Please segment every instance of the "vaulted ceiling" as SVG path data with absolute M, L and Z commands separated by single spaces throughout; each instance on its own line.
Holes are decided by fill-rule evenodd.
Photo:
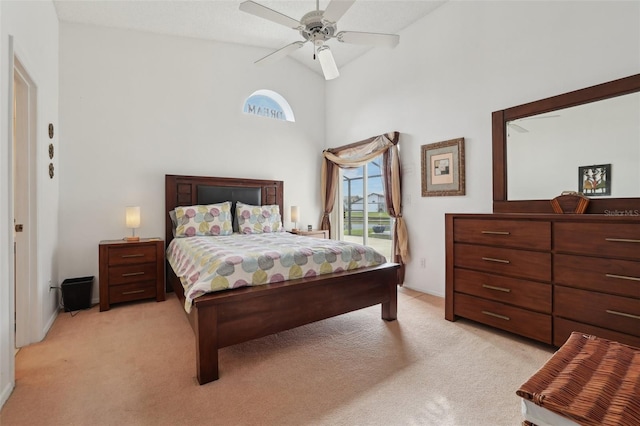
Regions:
M 129 29 L 242 44 L 267 48 L 264 55 L 297 41 L 305 41 L 298 31 L 241 11 L 238 7 L 243 0 L 126 0 L 122 1 L 106 0 L 53 0 L 60 21 Z M 434 10 L 446 1 L 420 0 L 416 1 L 394 0 L 357 0 L 338 21 L 338 31 L 352 31 L 386 33 L 395 34 Z M 325 10 L 330 0 L 254 0 L 260 4 L 299 21 L 304 14 L 317 9 Z M 368 51 L 372 47 L 343 43 L 331 39 L 328 43 L 339 68 Z M 313 58 L 314 49 L 308 44 L 289 55 L 321 74 L 320 66 Z

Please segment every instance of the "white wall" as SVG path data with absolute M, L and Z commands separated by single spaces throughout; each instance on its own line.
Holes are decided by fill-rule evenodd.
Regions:
M 487 213 L 492 211 L 491 144 L 491 112 L 640 72 L 640 2 L 560 2 L 556 1 L 516 2 L 453 2 L 447 3 L 402 32 L 400 44 L 392 51 L 375 50 L 342 69 L 340 78 L 327 83 L 327 147 L 334 147 L 393 130 L 401 131 L 401 153 L 403 169 L 404 213 L 408 226 L 413 261 L 408 265 L 405 286 L 443 297 L 445 288 L 444 213 L 469 212 Z M 458 138 L 465 137 L 466 163 L 466 197 L 421 197 L 420 145 Z M 420 258 L 426 259 L 426 270 L 420 268 Z
M 36 294 L 32 294 L 31 326 L 30 335 L 32 340 L 41 340 L 51 325 L 57 311 L 56 292 L 49 292 L 49 280 L 55 281 L 57 277 L 58 203 L 59 183 L 57 177 L 51 180 L 48 175 L 48 146 L 51 141 L 58 148 L 59 133 L 50 141 L 47 132 L 48 123 L 53 123 L 58 129 L 58 19 L 52 3 L 48 1 L 33 2 L 1 1 L 0 7 L 0 100 L 0 220 L 0 406 L 6 401 L 14 385 L 14 346 L 13 323 L 14 306 L 13 273 L 13 203 L 10 190 L 11 162 L 11 137 L 9 129 L 10 111 L 9 89 L 13 81 L 13 71 L 10 67 L 9 36 L 13 36 L 15 52 L 37 86 L 37 147 L 36 151 L 37 221 L 37 258 L 36 271 L 37 287 Z M 57 168 L 57 156 L 52 161 Z
M 300 224 L 318 224 L 320 215 L 319 182 L 321 153 L 324 145 L 324 79 L 290 58 L 264 69 L 252 63 L 268 52 L 261 49 L 229 44 L 116 29 L 61 23 L 60 36 L 60 114 L 64 135 L 60 151 L 60 224 L 59 279 L 92 275 L 96 277 L 93 298 L 98 298 L 98 243 L 105 239 L 119 239 L 130 234 L 124 223 L 125 205 L 140 205 L 142 224 L 136 235 L 164 237 L 164 174 L 178 174 L 284 180 L 285 227 L 290 228 L 288 206 L 298 205 L 301 212 Z M 295 112 L 296 122 L 291 123 L 242 114 L 244 100 L 257 89 L 271 89 L 285 97 Z

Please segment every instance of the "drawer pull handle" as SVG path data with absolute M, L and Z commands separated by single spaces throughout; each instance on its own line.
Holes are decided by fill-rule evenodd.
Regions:
M 132 273 L 123 273 L 122 276 L 125 277 L 136 276 L 140 275 L 144 275 L 146 273 L 144 272 L 134 272 Z
M 483 284 L 482 287 L 485 288 L 498 291 L 509 293 L 510 291 L 510 289 L 509 288 L 505 288 L 493 286 L 485 284 Z
M 621 275 L 611 274 L 605 274 L 605 276 L 609 278 L 613 278 L 629 280 L 636 281 L 640 281 L 640 277 L 625 276 Z
M 482 257 L 482 260 L 492 262 L 508 264 L 511 262 L 508 260 L 499 259 L 486 257 Z
M 122 295 L 126 295 L 135 294 L 144 293 L 145 290 L 134 290 L 132 291 L 122 292 Z
M 480 232 L 483 234 L 498 235 L 510 235 L 510 232 L 506 231 L 488 231 L 484 230 Z
M 636 243 L 640 243 L 640 239 L 633 239 L 615 238 L 605 238 L 606 241 L 613 242 L 621 242 Z
M 606 310 L 606 314 L 607 313 L 614 315 L 626 317 L 634 319 L 640 320 L 640 316 L 627 313 L 623 312 L 616 311 L 612 310 Z
M 497 318 L 509 321 L 510 319 L 509 317 L 491 312 L 489 311 L 481 311 L 483 314 Z
M 123 255 L 120 257 L 125 258 L 129 258 L 144 257 L 144 254 L 129 254 L 127 255 Z

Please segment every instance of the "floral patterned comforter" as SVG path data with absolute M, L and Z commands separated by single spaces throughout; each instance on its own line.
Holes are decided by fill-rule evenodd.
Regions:
M 173 238 L 167 249 L 167 259 L 184 286 L 185 300 L 185 311 L 190 312 L 193 300 L 203 294 L 226 289 L 265 284 L 382 264 L 386 262 L 386 258 L 371 247 L 342 241 L 299 236 L 284 232 L 256 234 L 234 234 L 226 236 L 197 236 L 185 238 Z

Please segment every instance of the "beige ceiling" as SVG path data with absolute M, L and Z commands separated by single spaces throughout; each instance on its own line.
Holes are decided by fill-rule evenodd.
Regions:
M 138 30 L 164 34 L 230 42 L 268 48 L 261 57 L 295 41 L 303 41 L 302 37 L 297 31 L 243 12 L 239 10 L 240 0 L 53 0 L 60 21 Z M 338 22 L 338 31 L 356 31 L 390 33 L 395 34 L 437 8 L 446 1 L 420 0 L 416 1 L 394 0 L 357 0 Z M 258 3 L 298 20 L 306 13 L 316 9 L 316 0 L 254 0 Z M 330 39 L 329 44 L 339 68 L 368 51 L 371 47 L 351 45 Z M 308 43 L 290 56 L 321 74 L 320 66 L 313 58 L 313 47 Z M 330 0 L 319 0 L 319 9 L 325 9 Z

